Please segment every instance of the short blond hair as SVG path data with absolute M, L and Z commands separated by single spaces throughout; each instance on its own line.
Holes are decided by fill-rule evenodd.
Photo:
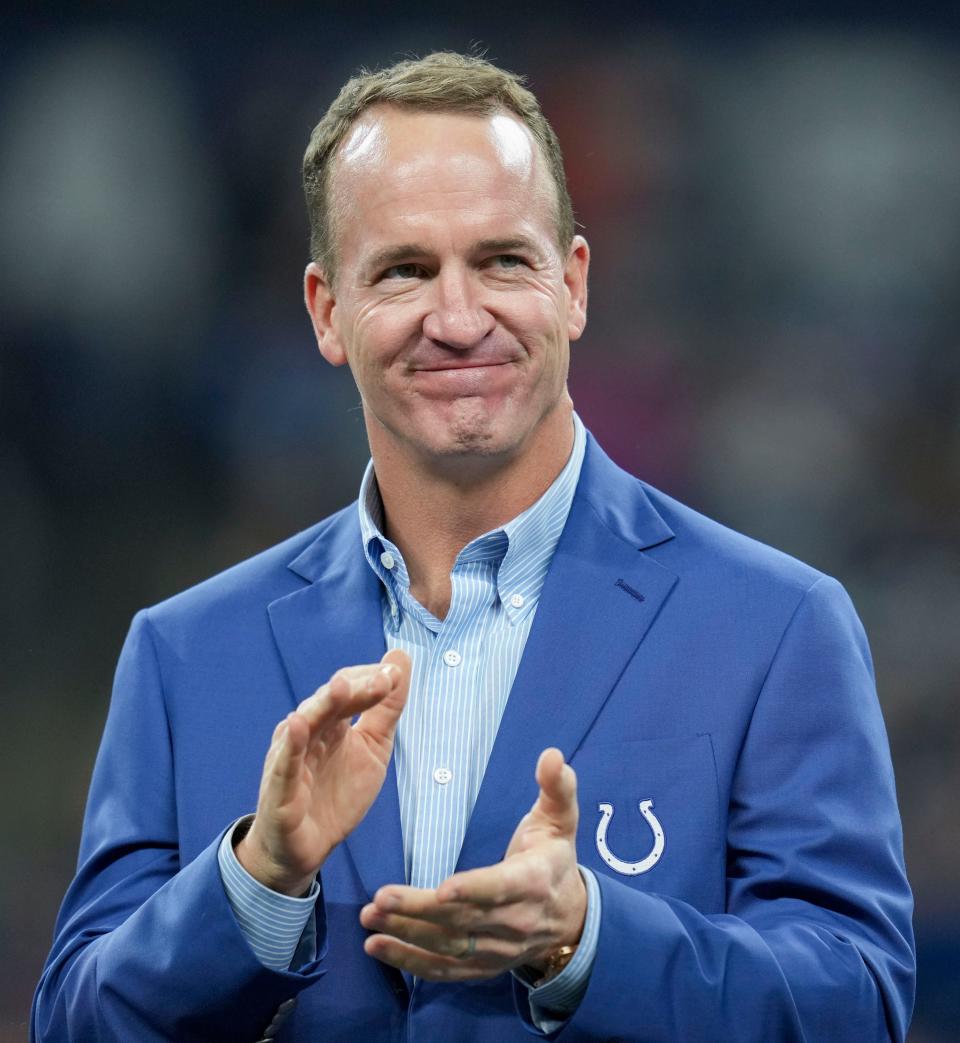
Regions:
M 404 60 L 378 72 L 362 71 L 346 83 L 312 133 L 303 161 L 303 181 L 310 226 L 310 248 L 312 259 L 320 265 L 329 281 L 335 278 L 336 261 L 330 203 L 332 159 L 354 122 L 366 109 L 380 102 L 416 110 L 448 112 L 485 116 L 504 109 L 516 115 L 531 132 L 547 162 L 556 191 L 556 229 L 558 246 L 564 254 L 569 250 L 574 232 L 574 220 L 559 142 L 533 93 L 524 86 L 524 80 L 480 57 L 440 51 L 418 59 Z

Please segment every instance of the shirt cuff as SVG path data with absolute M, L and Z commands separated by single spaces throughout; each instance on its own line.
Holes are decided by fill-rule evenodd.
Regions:
M 225 891 L 241 931 L 256 956 L 265 967 L 277 971 L 289 971 L 307 925 L 311 922 L 320 888 L 315 879 L 306 898 L 293 898 L 270 889 L 251 876 L 239 862 L 234 851 L 233 836 L 238 826 L 249 823 L 249 818 L 239 819 L 225 834 L 218 850 L 218 862 Z
M 575 953 L 565 968 L 556 976 L 542 986 L 534 987 L 530 982 L 520 979 L 529 989 L 528 997 L 532 1022 L 541 1032 L 550 1033 L 559 1029 L 578 1006 L 587 988 L 595 959 L 597 950 L 601 909 L 601 898 L 598 884 L 592 871 L 582 866 L 578 866 L 587 892 L 587 905 L 583 931 Z

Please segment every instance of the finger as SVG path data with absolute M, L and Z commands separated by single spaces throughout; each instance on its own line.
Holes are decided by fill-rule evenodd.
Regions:
M 271 740 L 265 759 L 264 770 L 265 775 L 271 771 L 278 757 L 287 751 L 288 741 L 288 732 L 291 720 L 295 718 L 294 714 L 290 713 L 276 725 Z
M 381 664 L 367 664 L 359 666 L 343 667 L 337 670 L 331 677 L 329 681 L 322 685 L 314 692 L 298 704 L 297 711 L 310 717 L 326 705 L 331 685 L 342 680 L 346 680 L 351 691 L 360 692 L 369 686 L 365 684 L 381 670 Z
M 470 932 L 464 929 L 454 929 L 446 926 L 442 927 L 425 920 L 381 912 L 373 902 L 361 909 L 360 920 L 362 926 L 371 931 L 391 936 L 412 945 L 438 955 L 457 957 L 463 953 L 466 947 L 465 939 L 469 937 Z
M 572 768 L 566 763 L 560 750 L 555 748 L 548 748 L 542 752 L 538 760 L 535 775 L 540 791 L 534 810 L 548 819 L 561 833 L 575 834 L 579 815 L 577 797 L 576 775 Z
M 437 912 L 431 917 L 441 922 L 444 908 L 470 906 L 482 911 L 525 901 L 540 901 L 549 894 L 552 877 L 549 860 L 540 854 L 523 854 L 515 856 L 495 865 L 457 873 L 442 883 L 436 890 Z M 403 911 L 409 915 L 405 907 Z
M 361 679 L 366 679 L 376 674 L 383 667 L 381 663 L 379 663 L 340 667 L 330 679 L 342 677 L 350 681 Z M 326 693 L 331 682 L 329 681 L 298 704 L 297 710 L 303 712 L 316 705 L 318 698 Z
M 495 926 L 489 923 L 487 917 L 489 905 L 482 906 L 454 900 L 440 900 L 438 890 L 416 888 L 403 885 L 386 885 L 375 894 L 371 906 L 380 917 L 394 915 L 426 922 L 443 929 L 457 931 L 461 933 L 478 928 L 495 930 Z
M 412 665 L 409 655 L 402 650 L 394 649 L 386 653 L 381 661 L 381 673 L 386 673 L 391 681 L 391 688 L 384 696 L 363 713 L 355 727 L 369 739 L 380 744 L 388 744 L 392 743 L 398 719 L 404 707 L 408 694 Z
M 393 668 L 385 671 L 381 663 L 361 668 L 347 668 L 336 673 L 329 682 L 301 704 L 297 711 L 307 722 L 312 733 L 333 724 L 363 713 L 390 693 L 397 681 Z
M 364 949 L 367 954 L 381 961 L 418 977 L 433 981 L 459 981 L 488 978 L 508 969 L 509 963 L 498 961 L 492 966 L 482 966 L 477 958 L 465 959 L 438 955 L 418 948 L 384 934 L 374 934 L 365 939 Z
M 389 935 L 441 955 L 461 956 L 464 948 L 464 939 L 472 935 L 484 939 L 481 955 L 509 959 L 518 952 L 520 946 L 529 947 L 530 939 L 541 931 L 544 924 L 538 905 L 531 903 L 516 903 L 488 907 L 466 903 L 446 903 L 425 911 L 418 917 L 384 912 L 374 901 L 361 910 L 360 919 L 363 926 L 369 930 Z
M 270 744 L 265 757 L 264 768 L 265 772 L 269 770 L 281 747 L 281 740 L 285 736 L 287 728 L 287 717 L 278 722 L 272 734 Z
M 326 684 L 321 684 L 316 691 L 297 704 L 297 710 L 304 712 L 310 710 L 326 699 L 331 684 L 338 679 L 349 681 L 353 690 L 359 690 L 363 687 L 363 683 L 374 677 L 383 670 L 383 663 L 377 662 L 368 662 L 358 666 L 342 666 L 330 679 Z
M 292 796 L 301 773 L 303 756 L 306 748 L 306 730 L 301 723 L 298 727 L 292 720 L 297 714 L 291 714 L 287 720 L 281 723 L 276 732 L 277 738 L 268 757 L 264 772 L 261 805 L 279 807 L 285 804 Z
M 549 859 L 539 854 L 522 854 L 491 866 L 466 871 L 453 875 L 433 890 L 393 884 L 380 888 L 374 896 L 373 903 L 381 914 L 393 914 L 425 920 L 438 925 L 464 928 L 477 925 L 483 912 L 492 908 L 530 899 L 536 900 L 549 890 L 551 877 Z
M 425 919 L 438 924 L 452 923 L 457 911 L 442 904 L 437 900 L 437 891 L 433 889 L 419 888 L 403 885 L 385 885 L 375 893 L 372 903 L 382 915 L 393 913 L 404 916 Z
M 453 901 L 440 902 L 437 890 L 415 888 L 402 885 L 388 885 L 378 890 L 368 908 L 379 918 L 378 922 L 383 922 L 383 917 L 396 916 L 428 923 L 444 930 L 462 933 L 473 929 L 484 921 L 486 911 L 468 903 L 461 904 Z

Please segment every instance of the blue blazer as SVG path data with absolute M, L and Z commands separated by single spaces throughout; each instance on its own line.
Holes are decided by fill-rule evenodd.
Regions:
M 602 914 L 596 961 L 584 1000 L 559 1034 L 564 1040 L 739 1041 L 903 1039 L 912 1009 L 914 961 L 911 910 L 891 764 L 865 636 L 848 598 L 837 581 L 700 516 L 618 469 L 590 438 L 578 489 L 551 567 L 460 854 L 458 869 L 495 863 L 536 794 L 533 772 L 537 755 L 548 744 L 560 747 L 577 771 L 581 814 L 577 855 L 600 879 Z M 32 1039 L 60 1043 L 252 1043 L 270 1034 L 283 1041 L 510 1041 L 530 1038 L 529 1009 L 509 974 L 474 984 L 413 983 L 363 953 L 359 910 L 380 885 L 404 880 L 397 788 L 393 770 L 365 820 L 323 865 L 316 926 L 317 958 L 294 972 L 273 972 L 260 965 L 235 922 L 219 877 L 216 849 L 228 824 L 255 808 L 262 763 L 275 723 L 342 665 L 377 661 L 384 651 L 378 582 L 363 558 L 355 504 L 279 546 L 136 616 L 122 653 L 86 813 L 77 875 L 65 899 L 32 1013 Z M 626 874 L 610 865 L 611 861 L 653 863 L 645 872 Z

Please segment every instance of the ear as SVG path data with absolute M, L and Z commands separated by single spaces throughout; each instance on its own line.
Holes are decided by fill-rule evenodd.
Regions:
M 586 327 L 588 288 L 588 275 L 590 252 L 588 244 L 582 236 L 578 235 L 573 238 L 564 271 L 564 282 L 568 297 L 568 334 L 570 341 L 578 340 Z
M 330 365 L 341 366 L 347 362 L 347 356 L 334 321 L 336 302 L 333 289 L 322 268 L 315 262 L 311 261 L 306 268 L 304 276 L 304 295 L 306 308 L 310 316 L 320 352 Z

